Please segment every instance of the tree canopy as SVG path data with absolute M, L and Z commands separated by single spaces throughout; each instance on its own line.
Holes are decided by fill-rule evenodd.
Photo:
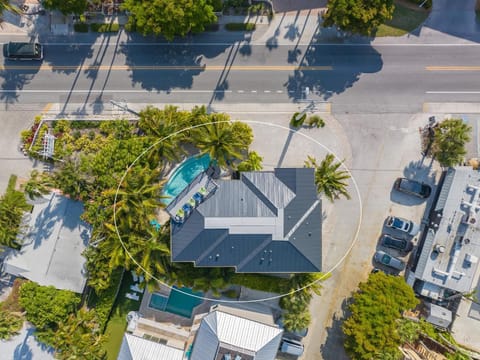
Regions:
M 59 10 L 63 15 L 75 14 L 79 15 L 86 11 L 88 2 L 85 0 L 43 0 L 42 4 L 46 9 L 53 10 Z
M 431 151 L 432 156 L 439 162 L 442 167 L 449 167 L 457 165 L 463 161 L 466 154 L 466 150 L 465 145 L 470 141 L 472 128 L 461 119 L 449 119 L 445 120 L 435 127 L 433 141 Z
M 130 13 L 128 27 L 145 35 L 163 35 L 167 40 L 171 41 L 176 36 L 184 36 L 190 33 L 198 33 L 205 30 L 205 26 L 216 21 L 216 17 L 213 8 L 208 0 L 127 0 L 122 4 L 122 8 Z
M 67 290 L 58 290 L 51 286 L 42 286 L 34 282 L 26 282 L 21 286 L 20 291 L 19 302 L 26 312 L 26 319 L 32 323 L 36 328 L 36 334 L 39 339 L 47 344 L 51 345 L 55 337 L 54 334 L 58 327 L 58 323 L 66 321 L 70 314 L 74 313 L 80 301 L 80 297 L 76 294 Z
M 341 30 L 346 32 L 369 36 L 373 35 L 378 27 L 386 21 L 392 19 L 394 8 L 393 0 L 329 0 L 327 6 L 327 11 L 323 16 L 323 26 L 328 27 L 335 26 Z
M 400 277 L 387 275 L 381 271 L 370 275 L 367 281 L 359 285 L 359 289 L 353 296 L 353 301 L 349 307 L 351 314 L 343 324 L 343 331 L 346 337 L 345 348 L 352 357 L 359 360 L 381 359 L 398 357 L 398 347 L 401 343 L 397 320 L 401 318 L 401 313 L 405 310 L 414 308 L 419 302 L 416 298 L 412 288 Z
M 319 165 L 314 157 L 308 156 L 307 160 L 304 162 L 305 167 L 315 168 L 315 184 L 317 188 L 317 192 L 326 196 L 331 202 L 343 196 L 347 199 L 351 199 L 347 190 L 348 184 L 348 180 L 350 176 L 348 172 L 344 170 L 339 170 L 343 163 L 339 162 L 335 162 L 335 156 L 329 152 Z

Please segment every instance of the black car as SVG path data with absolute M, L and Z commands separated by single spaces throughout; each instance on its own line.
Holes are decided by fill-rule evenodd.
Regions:
M 405 252 L 409 252 L 413 249 L 413 245 L 411 241 L 405 239 L 397 238 L 387 234 L 384 234 L 381 239 L 381 245 L 390 248 L 396 249 Z
M 405 178 L 397 178 L 394 184 L 394 189 L 408 194 L 422 198 L 428 198 L 431 193 L 431 188 L 429 185 L 413 180 Z

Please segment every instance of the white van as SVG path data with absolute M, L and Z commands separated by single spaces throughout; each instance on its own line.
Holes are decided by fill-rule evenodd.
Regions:
M 281 352 L 297 356 L 301 356 L 303 353 L 304 349 L 304 345 L 299 341 L 291 339 L 283 338 L 280 346 L 280 350 Z

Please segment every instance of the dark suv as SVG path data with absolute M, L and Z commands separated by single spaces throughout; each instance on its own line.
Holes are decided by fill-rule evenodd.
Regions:
M 408 194 L 422 198 L 428 198 L 431 193 L 431 188 L 429 185 L 413 180 L 405 178 L 397 178 L 394 184 L 394 189 Z
M 411 241 L 404 239 L 397 238 L 387 234 L 384 234 L 381 239 L 381 245 L 390 248 L 396 249 L 405 252 L 410 252 L 413 248 L 413 244 Z

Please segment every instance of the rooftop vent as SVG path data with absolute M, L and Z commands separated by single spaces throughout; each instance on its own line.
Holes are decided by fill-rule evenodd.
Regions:
M 436 244 L 434 250 L 439 253 L 444 253 L 445 251 L 445 246 L 438 244 Z

